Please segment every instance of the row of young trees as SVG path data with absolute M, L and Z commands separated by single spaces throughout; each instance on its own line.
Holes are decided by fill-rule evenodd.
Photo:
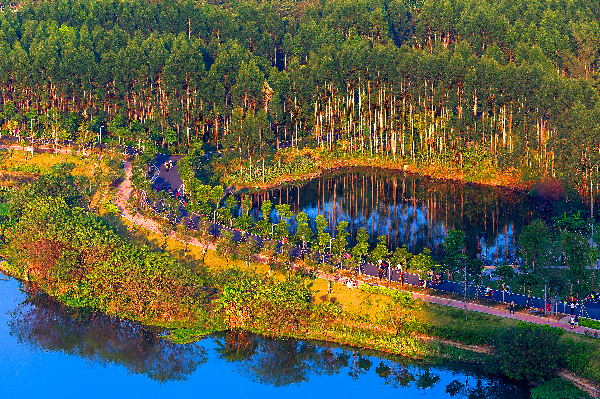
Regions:
M 326 218 L 319 214 L 312 223 L 304 211 L 294 215 L 289 204 L 273 205 L 270 200 L 264 200 L 260 207 L 260 218 L 256 219 L 251 213 L 253 205 L 251 196 L 243 196 L 239 202 L 234 196 L 230 196 L 222 203 L 223 190 L 221 186 L 203 185 L 195 177 L 183 180 L 192 186 L 202 185 L 203 197 L 193 190 L 188 199 L 188 205 L 202 213 L 195 232 L 190 233 L 183 225 L 178 231 L 186 237 L 196 236 L 206 247 L 215 240 L 217 232 L 213 222 L 245 232 L 241 241 L 235 241 L 232 230 L 222 229 L 216 242 L 217 252 L 229 262 L 229 258 L 250 261 L 261 249 L 273 264 L 278 260 L 289 267 L 293 263 L 291 252 L 317 265 L 358 270 L 365 261 L 380 266 L 382 278 L 390 278 L 394 270 L 401 272 L 410 271 L 417 274 L 426 282 L 432 273 L 443 274 L 452 280 L 470 284 L 484 285 L 489 283 L 489 276 L 483 273 L 483 261 L 467 253 L 465 233 L 459 230 L 450 229 L 444 240 L 442 254 L 435 259 L 427 247 L 419 254 L 412 254 L 405 245 L 390 251 L 385 235 L 379 236 L 373 246 L 365 228 L 358 229 L 355 245 L 350 245 L 348 222 L 340 221 L 332 232 Z M 508 264 L 500 264 L 492 274 L 502 278 L 506 285 L 516 282 L 522 286 L 524 290 L 543 287 L 547 289 L 548 297 L 585 296 L 595 284 L 593 272 L 599 256 L 596 247 L 599 233 L 592 220 L 583 218 L 577 213 L 553 218 L 549 227 L 544 220 L 536 219 L 526 226 L 518 238 L 518 273 Z M 244 239 L 245 233 L 252 233 L 264 238 L 262 250 L 258 239 L 248 236 Z M 184 171 L 189 170 L 184 157 L 181 163 Z
M 529 287 L 536 285 L 546 286 L 550 296 L 565 296 L 569 295 L 579 299 L 588 294 L 594 285 L 594 273 L 597 269 L 600 252 L 598 250 L 599 237 L 598 226 L 591 220 L 583 218 L 578 214 L 570 215 L 565 214 L 561 217 L 554 218 L 549 226 L 544 220 L 535 220 L 523 230 L 519 237 L 519 242 L 521 262 L 520 267 L 521 274 L 520 278 L 524 286 Z M 511 277 L 512 271 L 505 267 L 498 271 L 500 276 Z
M 290 252 L 294 246 L 300 247 L 302 256 L 308 254 L 311 261 L 354 270 L 367 261 L 380 265 L 386 269 L 386 276 L 391 276 L 391 268 L 399 267 L 402 271 L 413 270 L 424 278 L 437 267 L 428 249 L 414 257 L 405 246 L 397 248 L 394 252 L 389 252 L 386 235 L 379 236 L 375 247 L 371 250 L 369 234 L 364 227 L 358 230 L 356 244 L 350 249 L 349 244 L 348 222 L 342 221 L 335 226 L 335 231 L 329 231 L 329 221 L 322 215 L 317 215 L 313 224 L 305 212 L 294 213 L 288 203 L 275 205 L 269 200 L 265 200 L 260 204 L 261 217 L 255 220 L 251 214 L 253 204 L 251 196 L 247 195 L 238 200 L 232 194 L 223 199 L 224 193 L 223 186 L 204 184 L 196 176 L 196 172 L 201 172 L 201 166 L 197 161 L 204 158 L 203 151 L 196 148 L 190 154 L 179 161 L 178 166 L 185 187 L 186 209 L 200 216 L 194 234 L 183 225 L 178 230 L 186 237 L 196 236 L 207 248 L 217 231 L 213 223 L 219 223 L 223 226 L 240 230 L 245 233 L 252 233 L 265 239 L 264 250 L 273 261 L 278 250 L 280 259 L 291 266 Z M 148 180 L 149 157 L 142 155 L 136 159 L 133 170 L 132 184 L 134 189 L 130 202 L 136 211 L 148 212 L 152 215 L 157 202 L 164 202 L 163 221 L 168 227 L 165 232 L 173 230 L 172 224 L 179 220 L 180 203 L 173 196 L 161 191 L 153 190 Z M 230 257 L 243 259 L 249 261 L 260 249 L 257 241 L 252 237 L 237 243 L 231 230 L 220 229 L 216 249 L 228 262 Z M 460 243 L 454 245 L 462 251 L 464 246 L 464 233 L 460 232 Z M 180 222 L 189 224 L 188 219 Z
M 151 144 L 184 151 L 194 142 L 207 142 L 214 148 L 226 150 L 221 174 L 249 168 L 255 163 L 274 163 L 273 153 L 282 145 L 319 146 L 364 156 L 378 156 L 422 165 L 437 164 L 461 168 L 518 169 L 527 177 L 556 176 L 579 186 L 582 192 L 595 193 L 598 170 L 600 108 L 597 88 L 600 31 L 598 6 L 594 1 L 558 2 L 543 0 L 517 5 L 508 0 L 499 2 L 456 0 L 451 2 L 386 0 L 309 3 L 282 2 L 199 4 L 190 1 L 112 2 L 54 0 L 25 3 L 0 15 L 0 100 L 5 131 L 34 133 L 90 141 L 103 129 L 106 138 Z
M 414 272 L 426 281 L 430 273 L 442 273 L 452 280 L 480 285 L 486 283 L 488 276 L 482 274 L 483 264 L 481 259 L 468 252 L 465 232 L 453 229 L 448 231 L 443 243 L 443 250 L 435 259 L 428 248 L 414 255 L 404 245 L 390 252 L 385 234 L 372 241 L 364 227 L 358 230 L 354 246 L 350 245 L 349 223 L 341 220 L 332 230 L 327 219 L 319 214 L 313 222 L 305 212 L 294 213 L 289 204 L 274 205 L 268 198 L 260 204 L 260 217 L 254 213 L 251 195 L 242 196 L 239 201 L 232 194 L 223 201 L 224 187 L 205 184 L 197 177 L 205 172 L 201 161 L 207 159 L 201 149 L 195 148 L 179 162 L 178 166 L 186 188 L 186 207 L 200 216 L 197 237 L 208 246 L 217 232 L 213 226 L 214 222 L 249 233 L 253 233 L 266 239 L 263 250 L 275 261 L 278 243 L 282 243 L 279 257 L 284 263 L 291 264 L 290 251 L 296 246 L 302 249 L 302 256 L 309 254 L 309 261 L 355 270 L 366 261 L 382 267 L 382 277 L 390 278 L 393 270 Z M 519 265 L 518 282 L 526 289 L 545 285 L 550 296 L 562 296 L 573 293 L 577 296 L 588 293 L 593 283 L 591 270 L 599 256 L 595 246 L 599 236 L 599 228 L 594 232 L 594 222 L 577 214 L 566 214 L 553 218 L 549 227 L 543 219 L 534 219 L 518 237 L 516 260 Z M 146 170 L 150 158 L 141 155 L 136 161 L 134 172 L 134 205 L 141 210 L 161 197 L 174 203 L 167 209 L 178 209 L 179 203 L 169 195 L 155 195 L 147 180 Z M 231 231 L 223 230 L 217 243 L 217 251 L 227 259 L 238 258 L 248 261 L 260 250 L 257 240 L 250 238 L 237 243 Z M 517 277 L 512 266 L 501 264 L 493 273 L 507 281 Z M 142 192 L 149 192 L 149 202 L 141 202 Z M 167 221 L 173 218 L 168 214 Z

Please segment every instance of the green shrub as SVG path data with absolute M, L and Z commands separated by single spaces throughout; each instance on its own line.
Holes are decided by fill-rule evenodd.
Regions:
M 600 330 L 600 321 L 595 320 L 581 317 L 580 319 L 579 317 L 579 325 L 581 326 Z
M 564 353 L 564 358 L 567 368 L 578 373 L 584 372 L 585 368 L 589 363 L 590 359 L 593 349 L 590 345 L 582 341 L 576 342 L 569 338 L 565 340 L 567 348 Z
M 51 167 L 51 172 L 56 173 L 65 173 L 70 172 L 76 168 L 76 164 L 73 162 L 63 162 L 56 164 Z
M 495 359 L 495 368 L 508 378 L 530 381 L 545 379 L 552 377 L 556 369 L 564 363 L 564 344 L 560 342 L 560 337 L 565 331 L 561 329 L 555 329 L 549 326 L 520 322 L 518 327 L 504 330 L 500 332 L 493 346 L 497 355 Z
M 448 326 L 431 326 L 429 332 L 431 335 L 450 340 L 450 341 L 459 342 L 468 345 L 486 345 L 494 343 L 496 329 L 459 329 Z
M 0 203 L 0 216 L 7 216 L 9 215 L 10 205 L 9 203 Z
M 535 387 L 531 391 L 531 395 L 532 399 L 571 399 L 589 398 L 589 395 L 579 389 L 570 382 L 559 378 L 554 378 Z
M 361 284 L 360 287 L 363 292 L 375 294 L 381 294 L 392 298 L 395 302 L 399 302 L 404 303 L 408 301 L 412 301 L 412 295 L 408 292 L 401 291 L 391 288 L 380 286 L 372 286 L 368 284 Z
M 30 173 L 34 174 L 38 174 L 42 172 L 39 166 L 35 164 L 25 164 L 27 165 L 22 165 L 14 166 L 10 168 L 12 171 Z
M 105 210 L 109 213 L 113 215 L 117 215 L 120 214 L 120 209 L 116 206 L 110 201 L 106 200 L 103 204 Z

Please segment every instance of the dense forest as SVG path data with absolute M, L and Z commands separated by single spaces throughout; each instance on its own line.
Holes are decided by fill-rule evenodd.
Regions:
M 522 179 L 558 178 L 590 196 L 597 190 L 600 158 L 600 113 L 599 94 L 600 2 L 588 0 L 475 1 L 471 0 L 279 1 L 175 1 L 51 0 L 4 6 L 0 18 L 0 93 L 3 133 L 90 142 L 102 133 L 104 139 L 156 146 L 163 151 L 184 152 L 197 142 L 226 154 L 219 162 L 235 170 L 274 164 L 275 152 L 283 147 L 309 147 L 406 162 L 464 169 L 485 167 L 493 170 L 518 171 Z

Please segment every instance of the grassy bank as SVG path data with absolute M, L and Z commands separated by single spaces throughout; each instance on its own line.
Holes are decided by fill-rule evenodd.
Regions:
M 226 183 L 235 186 L 239 189 L 271 189 L 289 183 L 303 182 L 338 169 L 364 167 L 383 169 L 406 173 L 417 174 L 437 179 L 451 180 L 497 186 L 525 189 L 531 187 L 532 181 L 525 181 L 519 172 L 514 170 L 503 171 L 489 165 L 473 165 L 462 167 L 455 165 L 439 164 L 434 162 L 418 164 L 400 158 L 394 159 L 383 156 L 355 153 L 349 154 L 339 151 L 330 151 L 323 149 L 312 149 L 307 147 L 301 150 L 290 148 L 279 151 L 274 165 L 267 168 L 264 175 L 259 167 L 253 176 L 241 175 L 237 172 L 239 168 L 224 168 L 219 171 Z

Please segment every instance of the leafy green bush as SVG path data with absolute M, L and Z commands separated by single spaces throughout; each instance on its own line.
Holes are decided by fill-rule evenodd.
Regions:
M 8 216 L 9 214 L 10 204 L 8 203 L 0 203 L 0 216 Z
M 110 201 L 106 200 L 103 204 L 105 210 L 109 213 L 113 215 L 117 215 L 120 214 L 120 209 Z
M 593 347 L 585 342 L 582 341 L 576 342 L 570 338 L 565 340 L 566 349 L 564 353 L 564 360 L 567 368 L 577 373 L 583 373 L 590 360 L 593 351 Z
M 579 389 L 570 382 L 559 378 L 554 378 L 535 387 L 531 391 L 531 395 L 532 399 L 571 399 L 589 398 L 589 395 Z
M 394 301 L 403 303 L 407 302 L 412 301 L 412 295 L 408 292 L 400 291 L 392 288 L 388 288 L 383 286 L 372 286 L 368 284 L 361 284 L 360 288 L 363 292 L 375 294 L 381 294 L 389 297 L 393 299 Z
M 42 173 L 40 168 L 39 165 L 33 164 L 27 164 L 25 165 L 19 165 L 11 167 L 10 170 L 18 172 L 22 172 L 36 174 Z
M 518 327 L 504 330 L 499 333 L 494 343 L 496 355 L 494 368 L 510 379 L 531 381 L 551 378 L 556 369 L 564 363 L 563 355 L 565 350 L 564 345 L 560 340 L 560 336 L 565 332 L 561 329 L 556 329 L 546 325 L 538 325 L 519 321 Z
M 71 171 L 75 169 L 76 165 L 74 162 L 63 162 L 56 164 L 51 167 L 51 171 L 55 173 L 66 173 Z
M 73 176 L 69 173 L 61 174 L 57 173 L 41 174 L 37 181 L 15 192 L 11 196 L 11 216 L 18 218 L 23 210 L 26 204 L 44 197 L 62 198 L 65 202 L 67 206 L 73 206 L 86 207 L 86 202 L 75 184 Z
M 339 312 L 338 306 L 334 304 L 326 305 L 312 304 L 312 295 L 309 282 L 298 277 L 291 277 L 284 281 L 278 281 L 254 272 L 235 270 L 226 276 L 227 280 L 216 303 L 222 313 L 225 314 L 230 328 L 257 328 L 264 331 L 269 331 L 277 328 L 279 332 L 299 330 L 300 322 L 307 321 L 313 324 L 323 324 L 321 330 L 326 329 L 326 321 L 336 318 Z
M 600 330 L 600 321 L 595 320 L 581 317 L 580 319 L 579 317 L 579 325 L 585 327 L 596 329 Z

